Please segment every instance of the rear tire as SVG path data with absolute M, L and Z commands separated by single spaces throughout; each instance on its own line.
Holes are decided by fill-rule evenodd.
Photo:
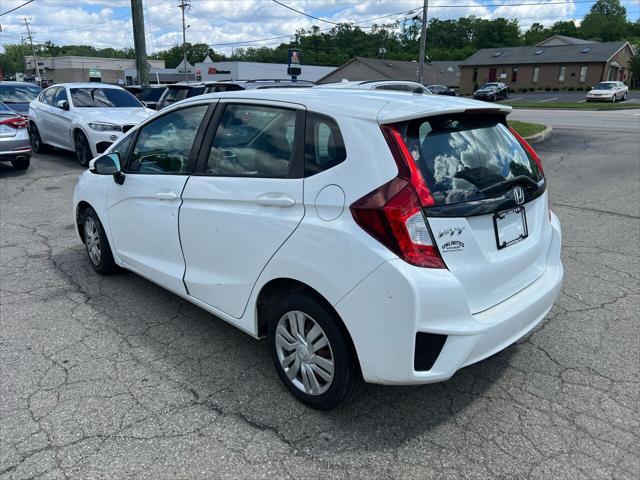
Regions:
M 29 168 L 30 164 L 30 158 L 25 158 L 27 159 L 14 160 L 10 161 L 14 169 L 19 170 L 25 170 Z
M 628 93 L 629 92 L 625 92 L 622 98 L 623 101 L 626 101 Z
M 41 154 L 46 153 L 50 151 L 50 147 L 42 142 L 41 135 L 40 137 L 39 131 L 35 123 L 31 122 L 29 126 L 29 133 L 32 150 L 37 153 Z
M 103 227 L 95 211 L 89 206 L 85 211 L 82 217 L 83 234 L 85 246 L 91 265 L 96 272 L 102 275 L 107 275 L 115 272 L 117 269 L 107 237 Z
M 359 378 L 359 371 L 357 366 L 355 353 L 340 320 L 333 311 L 314 295 L 299 291 L 284 298 L 268 314 L 268 341 L 274 366 L 279 377 L 291 394 L 307 406 L 319 410 L 330 410 L 339 406 L 349 398 Z
M 93 156 L 91 150 L 89 143 L 85 135 L 82 131 L 77 131 L 74 136 L 74 140 L 76 156 L 78 161 L 81 166 L 87 167 L 89 163 Z

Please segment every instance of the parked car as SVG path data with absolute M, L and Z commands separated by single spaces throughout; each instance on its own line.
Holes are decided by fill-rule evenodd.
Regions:
M 510 107 L 451 97 L 400 95 L 390 92 L 316 88 L 307 90 L 283 89 L 212 94 L 185 100 L 142 122 L 91 164 L 78 180 L 73 199 L 75 222 L 94 270 L 106 275 L 119 266 L 143 276 L 256 337 L 266 337 L 277 374 L 292 394 L 311 407 L 329 410 L 344 401 L 361 375 L 367 383 L 416 384 L 446 380 L 461 368 L 492 355 L 519 339 L 542 321 L 560 291 L 563 275 L 560 253 L 561 232 L 558 218 L 550 211 L 544 167 L 533 149 L 505 123 Z
M 30 162 L 31 149 L 28 131 L 28 120 L 18 113 L 9 108 L 2 102 L 0 102 L 0 161 L 10 161 L 12 165 L 15 169 L 22 170 L 29 168 Z
M 428 85 L 426 88 L 432 93 L 438 95 L 456 96 L 456 92 L 455 90 L 444 85 Z
M 46 152 L 52 146 L 75 152 L 79 163 L 85 167 L 93 157 L 103 152 L 124 133 L 155 112 L 146 108 L 132 95 L 120 87 L 98 83 L 66 83 L 49 87 L 30 103 L 29 114 L 29 128 L 33 151 L 40 153 Z
M 331 83 L 318 85 L 316 88 L 341 88 L 354 89 L 377 90 L 386 90 L 397 91 L 421 94 L 431 94 L 432 92 L 419 83 L 410 81 L 392 81 L 386 80 L 364 81 L 348 81 L 344 80 L 341 82 Z
M 614 102 L 618 100 L 627 100 L 628 88 L 623 82 L 617 81 L 606 81 L 599 83 L 586 93 L 586 102 L 597 101 L 605 101 Z
M 29 104 L 33 99 L 37 97 L 42 90 L 39 86 L 25 82 L 5 81 L 0 81 L 0 101 L 2 102 L 15 112 L 23 116 L 28 116 L 29 108 Z
M 160 110 L 179 101 L 196 96 L 201 95 L 205 92 L 205 84 L 202 82 L 192 82 L 188 83 L 184 82 L 175 84 L 167 85 L 156 105 L 156 110 Z
M 477 90 L 474 92 L 473 97 L 475 99 L 494 102 L 501 99 L 508 99 L 509 89 L 507 85 L 501 82 L 490 82 L 483 85 Z
M 123 88 L 136 97 L 145 106 L 156 111 L 157 104 L 167 87 L 166 85 L 158 84 L 152 84 L 144 88 L 142 85 L 130 85 Z

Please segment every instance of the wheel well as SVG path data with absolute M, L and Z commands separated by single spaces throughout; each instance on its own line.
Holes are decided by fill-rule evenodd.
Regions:
M 83 243 L 84 243 L 84 232 L 83 230 L 84 226 L 82 221 L 85 211 L 89 208 L 91 208 L 90 204 L 84 201 L 80 201 L 78 205 L 76 211 L 76 223 L 78 227 L 78 232 Z
M 359 369 L 359 361 L 353 341 L 349 332 L 340 316 L 331 303 L 321 294 L 316 290 L 310 286 L 300 281 L 288 278 L 278 278 L 270 281 L 263 286 L 259 294 L 256 305 L 257 319 L 257 330 L 259 338 L 267 335 L 269 313 L 269 309 L 275 307 L 280 300 L 286 295 L 296 292 L 304 293 L 311 296 L 323 305 L 329 311 L 333 313 L 338 322 L 338 326 L 343 333 L 349 344 Z

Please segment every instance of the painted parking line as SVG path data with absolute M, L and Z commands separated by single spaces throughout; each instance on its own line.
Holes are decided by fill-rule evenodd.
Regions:
M 523 97 L 516 97 L 514 98 L 510 98 L 507 100 L 512 101 L 519 100 L 525 98 Z
M 537 103 L 540 103 L 554 100 L 558 100 L 558 97 L 553 98 L 547 99 L 537 101 Z
M 623 103 L 635 102 L 639 100 L 637 99 L 629 99 L 629 100 L 618 102 L 622 104 Z
M 579 101 L 576 103 L 581 103 L 586 102 L 586 99 L 584 99 Z

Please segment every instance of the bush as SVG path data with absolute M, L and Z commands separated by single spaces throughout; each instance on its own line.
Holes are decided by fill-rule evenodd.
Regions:
M 576 91 L 582 91 L 585 89 L 582 87 L 578 87 L 577 86 Z
M 555 92 L 559 91 L 559 88 L 558 87 L 554 87 L 551 89 Z
M 545 89 L 544 90 L 548 92 L 551 91 L 551 87 L 545 87 Z
M 565 87 L 564 85 L 561 89 L 562 91 L 566 91 L 567 89 L 566 85 Z
M 569 86 L 568 91 L 574 91 L 575 90 L 574 87 L 570 87 Z
M 523 93 L 528 91 L 528 89 L 526 88 L 520 88 L 520 89 L 519 91 Z
M 535 90 L 535 88 L 531 87 L 527 90 L 530 92 L 534 92 Z

